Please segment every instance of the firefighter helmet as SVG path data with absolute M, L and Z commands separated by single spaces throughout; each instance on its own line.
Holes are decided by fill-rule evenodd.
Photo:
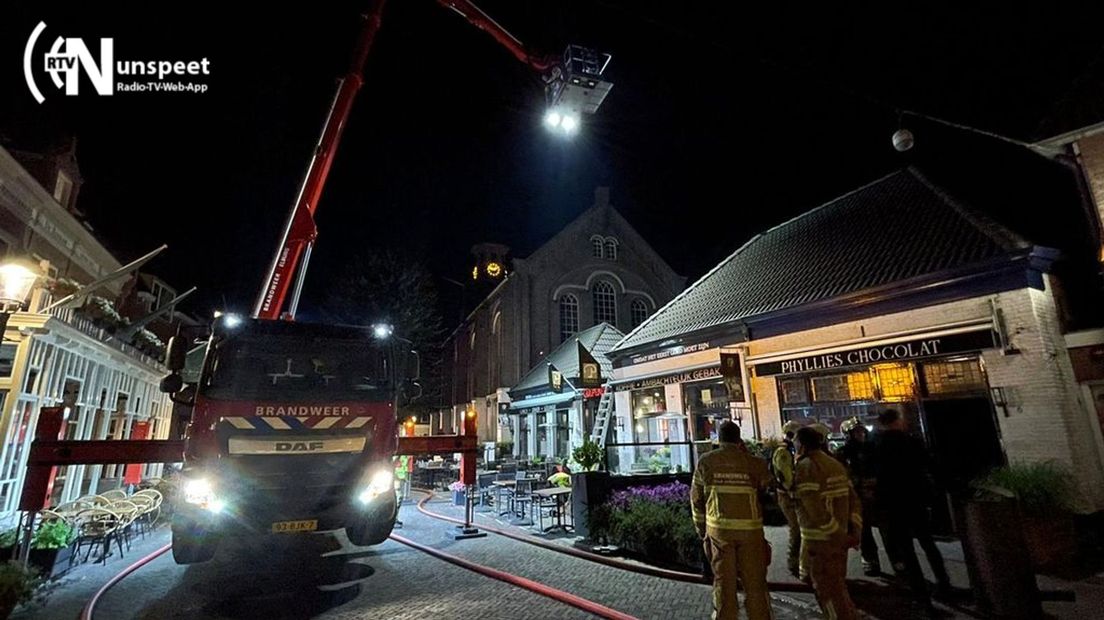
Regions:
M 783 436 L 784 435 L 797 432 L 797 430 L 801 428 L 801 424 L 793 420 L 791 420 L 786 422 L 782 427 Z
M 856 416 L 854 416 L 844 421 L 841 425 L 841 431 L 846 434 L 859 427 L 863 427 L 861 420 Z
M 831 433 L 831 430 L 828 426 L 821 422 L 816 422 L 810 426 L 815 430 L 827 441 Z

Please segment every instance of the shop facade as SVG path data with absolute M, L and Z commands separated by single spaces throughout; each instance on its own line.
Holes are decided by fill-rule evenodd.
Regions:
M 613 429 L 607 448 L 611 471 L 622 474 L 690 471 L 699 454 L 716 441 L 717 427 L 723 419 L 752 422 L 751 409 L 746 399 L 747 389 L 741 350 L 728 349 L 715 343 L 701 342 L 644 355 L 616 358 L 612 384 L 615 391 Z M 733 358 L 732 373 L 722 371 L 722 358 Z
M 605 354 L 624 335 L 610 324 L 600 323 L 565 341 L 522 377 L 521 381 L 508 391 L 509 404 L 503 407 L 507 416 L 499 418 L 509 420 L 509 431 L 514 440 L 513 455 L 520 460 L 545 460 L 568 461 L 575 448 L 583 444 L 592 431 L 599 404 L 607 388 L 606 381 L 613 368 Z
M 745 437 L 778 438 L 786 421 L 827 423 L 838 442 L 840 423 L 853 416 L 872 428 L 879 412 L 898 409 L 927 446 L 940 485 L 953 493 L 990 468 L 1008 463 L 1054 461 L 1068 469 L 1077 481 L 1077 511 L 1104 511 L 1104 437 L 1098 402 L 1104 389 L 1104 331 L 1064 332 L 1070 317 L 1063 292 L 1074 284 L 1060 279 L 1061 252 L 1031 243 L 965 206 L 912 168 L 888 176 L 759 235 L 747 243 L 611 350 L 618 380 L 637 380 L 707 367 L 726 351 L 741 352 L 750 416 L 742 422 Z M 668 411 L 686 401 L 688 380 L 663 386 Z M 622 425 L 632 422 L 634 400 L 627 394 L 617 401 Z M 676 354 L 703 345 L 702 352 Z M 694 438 L 704 434 L 695 427 L 688 430 Z

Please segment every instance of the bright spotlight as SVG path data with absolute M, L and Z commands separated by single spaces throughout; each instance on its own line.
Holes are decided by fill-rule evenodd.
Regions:
M 222 318 L 224 326 L 229 329 L 233 329 L 241 325 L 243 320 L 239 315 L 234 314 L 225 314 Z
M 393 330 L 391 325 L 386 324 L 377 324 L 373 326 L 373 332 L 374 336 L 378 339 L 384 339 L 388 337 L 392 334 Z
M 579 120 L 577 116 L 563 116 L 560 126 L 566 134 L 573 134 L 578 130 L 579 124 Z
M 544 118 L 544 124 L 550 129 L 555 129 L 560 126 L 563 117 L 556 111 L 548 111 Z

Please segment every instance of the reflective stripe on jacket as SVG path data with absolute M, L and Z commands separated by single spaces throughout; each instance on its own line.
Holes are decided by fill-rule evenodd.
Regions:
M 708 535 L 719 540 L 733 540 L 748 532 L 762 533 L 762 511 L 759 494 L 769 488 L 771 477 L 766 462 L 762 459 L 751 455 L 736 444 L 721 444 L 720 448 L 707 453 L 701 457 L 694 474 L 691 492 L 691 506 L 696 528 L 699 533 Z
M 812 541 L 829 541 L 841 543 L 846 539 L 849 527 L 861 529 L 862 525 L 860 501 L 850 481 L 846 468 L 838 461 L 823 451 L 817 450 L 798 459 L 795 468 L 795 492 L 797 499 L 797 515 L 802 539 Z
M 772 463 L 775 476 L 782 492 L 789 494 L 793 490 L 794 461 L 793 456 L 789 449 L 786 445 L 782 445 L 775 450 L 772 456 Z

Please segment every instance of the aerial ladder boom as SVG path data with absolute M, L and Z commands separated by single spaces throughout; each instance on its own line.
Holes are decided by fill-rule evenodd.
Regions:
M 367 14 L 348 71 L 341 79 L 310 162 L 282 232 L 282 236 L 253 309 L 252 316 L 261 319 L 294 319 L 317 231 L 314 215 L 356 95 L 363 83 L 363 67 L 381 23 L 381 16 L 386 0 L 375 0 Z M 438 4 L 453 10 L 474 26 L 487 33 L 520 61 L 540 73 L 545 85 L 546 98 L 557 119 L 571 117 L 573 127 L 581 114 L 593 114 L 613 85 L 601 78 L 610 56 L 576 45 L 569 45 L 562 58 L 531 53 L 520 41 L 468 0 L 437 0 Z

